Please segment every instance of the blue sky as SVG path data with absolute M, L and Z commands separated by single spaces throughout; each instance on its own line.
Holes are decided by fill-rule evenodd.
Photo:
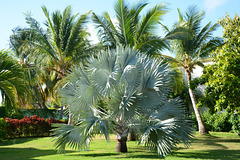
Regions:
M 50 12 L 57 10 L 62 11 L 66 6 L 71 5 L 74 13 L 78 13 L 82 14 L 87 12 L 91 10 L 99 14 L 103 13 L 104 11 L 108 11 L 114 20 L 114 13 L 113 6 L 116 0 L 33 0 L 6 0 L 1 2 L 0 9 L 0 50 L 8 48 L 9 41 L 9 37 L 12 33 L 12 29 L 18 26 L 26 27 L 25 18 L 24 13 L 29 12 L 32 14 L 35 19 L 42 23 L 45 19 L 44 15 L 41 9 L 41 5 L 45 5 Z M 166 1 L 158 0 L 146 0 L 150 4 L 146 7 L 149 8 L 159 3 L 167 3 L 168 9 L 169 10 L 167 14 L 163 16 L 163 20 L 162 23 L 170 27 L 177 21 L 177 7 L 183 12 L 191 5 L 197 5 L 200 10 L 206 10 L 206 17 L 203 22 L 205 24 L 210 21 L 215 22 L 224 17 L 226 12 L 233 18 L 235 12 L 240 15 L 240 0 L 164 0 Z M 216 36 L 221 36 L 223 31 L 219 28 L 215 33 Z M 142 0 L 127 0 L 131 5 Z M 93 25 L 88 27 L 90 32 L 94 33 Z M 164 34 L 160 28 L 156 33 L 160 35 Z M 94 37 L 91 39 L 96 40 Z
M 6 0 L 2 0 L 0 7 L 0 50 L 8 48 L 9 41 L 9 37 L 12 33 L 12 29 L 18 26 L 23 27 L 27 27 L 27 24 L 25 22 L 25 18 L 24 13 L 29 12 L 41 23 L 45 21 L 45 17 L 41 9 L 41 5 L 45 5 L 50 12 L 57 10 L 62 11 L 66 6 L 71 5 L 73 10 L 74 14 L 78 13 L 82 14 L 87 12 L 91 10 L 97 14 L 101 14 L 105 11 L 109 12 L 110 16 L 114 19 L 114 13 L 113 6 L 116 0 Z M 144 0 L 150 4 L 145 8 L 150 8 L 160 3 L 166 3 L 168 8 L 168 12 L 165 16 L 164 14 L 162 23 L 169 27 L 171 27 L 177 20 L 178 17 L 177 10 L 178 7 L 183 13 L 190 5 L 197 5 L 200 10 L 206 10 L 206 16 L 203 22 L 203 25 L 210 21 L 214 22 L 214 23 L 225 16 L 226 12 L 233 18 L 235 11 L 240 17 L 240 0 L 164 0 Z M 89 24 L 88 29 L 93 35 L 92 40 L 96 41 L 96 36 L 93 25 Z M 215 33 L 216 36 L 222 36 L 222 30 L 220 27 Z M 133 4 L 142 0 L 128 0 L 129 4 Z M 156 33 L 163 36 L 164 33 L 159 29 Z M 0 97 L 0 104 L 1 102 L 1 95 Z

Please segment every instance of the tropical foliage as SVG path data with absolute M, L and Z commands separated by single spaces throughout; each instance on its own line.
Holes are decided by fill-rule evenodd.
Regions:
M 206 80 L 205 86 L 206 84 L 205 96 L 199 105 L 207 106 L 213 111 L 221 111 L 225 109 L 230 112 L 234 112 L 235 111 L 240 112 L 240 104 L 239 100 L 240 96 L 240 64 L 240 47 L 239 42 L 240 34 L 240 17 L 236 15 L 234 18 L 230 18 L 227 14 L 226 17 L 219 21 L 219 22 L 224 29 L 224 35 L 223 35 L 225 42 L 223 46 L 216 50 L 213 54 L 214 54 L 213 61 L 214 63 L 206 68 L 203 76 L 201 77 Z
M 184 110 L 181 102 L 179 98 L 173 99 L 168 98 L 171 91 L 171 68 L 165 63 L 156 59 L 152 59 L 138 51 L 128 48 L 119 47 L 115 50 L 110 50 L 100 53 L 97 58 L 93 57 L 89 59 L 87 66 L 80 65 L 75 67 L 72 71 L 66 78 L 66 83 L 60 92 L 61 102 L 68 106 L 74 114 L 75 125 L 56 125 L 60 128 L 55 129 L 55 144 L 59 151 L 64 151 L 66 144 L 75 149 L 87 147 L 92 137 L 96 134 L 101 134 L 105 136 L 106 140 L 109 140 L 109 135 L 112 131 L 117 135 L 117 141 L 116 152 L 127 152 L 127 148 L 126 143 L 129 130 L 134 128 L 140 138 L 138 144 L 143 144 L 152 151 L 157 151 L 160 156 L 166 156 L 181 140 L 187 147 L 191 141 L 192 130 L 189 126 L 187 118 L 184 115 Z M 105 102 L 103 106 L 98 103 L 103 101 Z
M 9 51 L 1 50 L 0 53 L 0 90 L 2 97 L 3 103 L 6 108 L 8 113 L 11 114 L 10 112 L 14 111 L 14 109 L 21 105 L 21 101 L 20 98 L 25 96 L 27 94 L 25 80 L 24 82 L 23 75 L 23 71 L 19 66 L 16 60 L 11 57 Z

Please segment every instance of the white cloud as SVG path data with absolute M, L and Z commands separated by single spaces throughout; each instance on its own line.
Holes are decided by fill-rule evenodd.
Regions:
M 204 4 L 208 11 L 212 11 L 216 9 L 217 7 L 222 5 L 226 3 L 228 0 L 205 0 Z

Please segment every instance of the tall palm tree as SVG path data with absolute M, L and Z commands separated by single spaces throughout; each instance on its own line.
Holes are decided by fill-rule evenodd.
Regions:
M 20 96 L 21 97 L 25 96 L 27 91 L 26 88 L 25 82 L 23 76 L 23 71 L 19 66 L 16 60 L 15 60 L 10 56 L 10 52 L 9 51 L 1 50 L 0 53 L 0 90 L 2 95 L 2 99 L 5 106 L 8 112 L 13 110 L 14 109 L 18 107 L 16 106 L 21 106 L 20 100 Z
M 45 6 L 42 6 L 42 9 L 47 19 L 45 23 L 47 29 L 46 31 L 41 28 L 39 23 L 33 18 L 29 14 L 26 16 L 26 20 L 29 25 L 31 30 L 35 32 L 36 37 L 31 43 L 36 47 L 34 48 L 40 52 L 38 53 L 45 56 L 40 58 L 46 57 L 46 60 L 52 65 L 48 67 L 49 70 L 56 71 L 59 75 L 61 77 L 65 76 L 67 72 L 73 63 L 81 61 L 82 58 L 86 56 L 86 53 L 89 48 L 89 43 L 86 37 L 88 34 L 84 28 L 85 23 L 86 25 L 88 13 L 78 16 L 78 14 L 72 15 L 70 6 L 66 7 L 62 14 L 58 11 L 53 12 L 50 17 L 49 12 Z
M 86 22 L 87 24 L 89 12 L 82 15 L 77 14 L 73 16 L 70 6 L 66 7 L 63 12 L 57 11 L 53 12 L 50 17 L 49 12 L 45 6 L 41 6 L 46 18 L 45 26 L 47 27 L 47 30 L 42 29 L 37 21 L 29 15 L 26 16 L 26 20 L 29 25 L 31 30 L 34 34 L 34 37 L 32 41 L 30 41 L 30 45 L 33 45 L 35 49 L 35 56 L 38 61 L 37 64 L 41 64 L 37 67 L 42 67 L 51 72 L 56 72 L 59 77 L 55 77 L 58 81 L 56 84 L 64 77 L 69 70 L 72 65 L 80 62 L 90 54 L 94 48 L 90 46 L 90 44 L 86 37 L 87 37 L 88 33 L 86 31 L 85 26 Z M 51 73 L 53 75 L 55 74 Z
M 169 99 L 168 96 L 170 92 L 171 80 L 171 69 L 166 63 L 152 58 L 132 49 L 119 47 L 115 50 L 102 52 L 97 58 L 93 57 L 89 59 L 89 63 L 84 67 L 84 65 L 76 66 L 66 78 L 66 83 L 63 88 L 59 93 L 62 101 L 65 105 L 69 105 L 74 114 L 75 125 L 57 125 L 54 135 L 55 139 L 55 144 L 59 151 L 64 151 L 67 144 L 74 148 L 86 148 L 90 139 L 96 134 L 103 134 L 108 141 L 109 135 L 112 131 L 116 134 L 117 139 L 116 152 L 127 152 L 127 145 L 126 143 L 129 130 L 134 128 L 140 138 L 139 143 L 144 145 L 152 151 L 157 151 L 159 155 L 164 156 L 168 154 L 181 140 L 187 145 L 190 143 L 192 130 L 189 126 L 188 121 L 184 115 L 184 110 L 179 99 Z M 106 105 L 102 108 L 99 102 L 105 101 Z
M 166 12 L 166 5 L 162 4 L 157 5 L 151 9 L 145 14 L 141 16 L 143 10 L 147 5 L 147 3 L 139 3 L 131 8 L 124 0 L 117 0 L 114 7 L 115 12 L 116 16 L 117 22 L 118 23 L 114 24 L 109 15 L 107 11 L 101 16 L 96 15 L 93 11 L 92 15 L 92 19 L 96 26 L 102 45 L 108 48 L 115 48 L 119 43 L 123 46 L 129 46 L 139 50 L 145 53 L 150 55 L 154 55 L 166 48 L 168 48 L 167 39 L 171 39 L 175 37 L 176 31 L 172 31 L 163 38 L 155 34 L 155 32 L 159 22 L 162 18 L 162 17 Z
M 33 108 L 31 107 L 47 109 L 47 102 L 52 96 L 54 86 L 57 82 L 59 79 L 56 74 L 47 70 L 44 69 L 46 68 L 40 68 L 38 64 L 38 57 L 35 56 L 35 51 L 36 47 L 30 43 L 29 42 L 34 40 L 35 36 L 35 32 L 33 31 L 29 28 L 22 28 L 16 27 L 18 28 L 13 29 L 13 33 L 10 37 L 10 47 L 17 58 L 19 62 L 20 67 L 22 68 L 24 72 L 23 71 L 24 78 L 27 84 L 29 93 L 26 97 L 22 97 L 21 101 L 25 108 Z M 43 86 L 47 86 L 45 87 L 43 89 Z
M 190 86 L 190 83 L 192 79 L 192 72 L 196 65 L 203 67 L 205 66 L 201 61 L 202 58 L 208 57 L 210 53 L 223 43 L 223 41 L 221 38 L 213 37 L 212 33 L 216 30 L 219 25 L 217 23 L 213 24 L 210 22 L 205 25 L 206 26 L 201 27 L 201 23 L 205 15 L 205 11 L 199 12 L 196 7 L 190 7 L 184 15 L 183 15 L 178 8 L 179 20 L 174 27 L 174 31 L 177 28 L 183 28 L 185 32 L 186 37 L 181 39 L 175 40 L 172 41 L 172 46 L 173 50 L 176 54 L 176 58 L 167 57 L 168 59 L 173 61 L 183 67 L 187 75 L 187 80 L 189 89 L 188 89 L 192 104 L 195 113 L 197 118 L 198 124 L 199 133 L 202 134 L 208 133 L 200 115 L 199 111 L 196 106 L 196 100 L 193 91 Z

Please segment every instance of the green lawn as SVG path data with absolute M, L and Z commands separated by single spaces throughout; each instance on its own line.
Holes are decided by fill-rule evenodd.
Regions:
M 81 152 L 69 149 L 68 148 L 65 155 L 61 154 L 62 155 L 57 154 L 49 137 L 43 138 L 26 138 L 6 141 L 0 142 L 0 160 L 31 160 L 35 159 L 54 160 L 68 160 L 72 159 L 85 160 L 94 160 L 98 159 L 107 160 L 116 159 L 120 160 L 124 159 L 143 160 L 148 160 L 159 159 L 156 153 L 152 153 L 148 151 L 144 150 L 144 147 L 138 146 L 136 142 L 127 142 L 129 152 L 125 154 L 115 153 L 115 145 L 114 136 L 112 136 L 112 140 L 109 144 L 102 138 L 96 137 L 91 144 L 89 150 Z M 221 133 L 211 132 L 210 135 L 200 135 L 196 134 L 196 136 L 190 148 L 186 149 L 183 145 L 179 145 L 177 149 L 173 151 L 172 155 L 165 158 L 167 160 L 181 160 L 185 159 L 189 160 L 198 159 L 198 160 L 203 159 L 211 160 L 209 159 L 232 160 L 240 160 L 240 138 L 237 134 L 229 133 Z

